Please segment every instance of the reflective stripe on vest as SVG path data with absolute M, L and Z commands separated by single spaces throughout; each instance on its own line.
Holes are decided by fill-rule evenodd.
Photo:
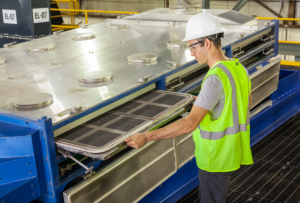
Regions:
M 233 135 L 238 133 L 241 131 L 247 131 L 247 127 L 250 123 L 249 114 L 249 108 L 248 106 L 247 115 L 246 124 L 239 124 L 239 118 L 238 111 L 237 98 L 236 85 L 233 77 L 231 73 L 227 67 L 221 63 L 214 67 L 219 67 L 227 76 L 230 82 L 232 90 L 232 103 L 233 123 L 233 127 L 229 127 L 224 130 L 225 131 L 217 132 L 213 132 L 205 131 L 201 130 L 200 123 L 197 128 L 200 130 L 201 138 L 205 139 L 214 140 L 222 139 L 224 136 L 229 135 Z M 248 79 L 248 84 L 249 82 L 249 77 Z M 249 89 L 248 92 L 249 94 Z

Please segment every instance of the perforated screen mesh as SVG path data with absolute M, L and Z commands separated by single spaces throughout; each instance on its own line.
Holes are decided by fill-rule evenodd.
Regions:
M 131 113 L 134 115 L 148 117 L 154 117 L 161 113 L 162 112 L 168 109 L 167 107 L 164 107 L 152 105 L 147 105 Z
M 106 131 L 100 130 L 78 141 L 79 142 L 81 143 L 90 145 L 98 147 L 102 146 L 108 143 L 112 140 L 122 135 L 120 134 L 114 133 Z
M 114 109 L 110 112 L 101 115 L 80 126 L 73 129 L 59 136 L 56 141 L 58 147 L 62 146 L 69 149 L 73 149 L 77 152 L 80 150 L 90 153 L 102 153 L 109 150 L 118 145 L 125 139 L 126 135 L 133 133 L 146 128 L 153 124 L 153 120 L 157 121 L 179 108 L 179 106 L 174 107 L 174 104 L 182 103 L 183 104 L 187 104 L 192 101 L 192 97 L 188 95 L 164 91 L 151 91 Z
M 161 97 L 158 99 L 152 102 L 155 103 L 169 105 L 174 105 L 179 102 L 185 99 L 185 97 L 176 95 L 163 95 L 165 96 Z
M 60 136 L 60 138 L 63 138 L 68 140 L 72 140 L 76 139 L 82 135 L 87 133 L 91 131 L 92 130 L 94 129 L 87 127 L 83 126 L 79 126 L 67 132 Z
M 135 108 L 140 106 L 141 105 L 143 104 L 141 103 L 132 102 L 129 102 L 125 103 L 125 104 L 118 107 L 114 109 L 114 111 L 123 112 L 121 113 L 126 113 Z
M 113 129 L 115 129 L 123 131 L 129 131 L 137 127 L 143 123 L 145 121 L 140 119 L 128 117 L 123 117 L 125 118 L 120 119 L 113 123 L 105 127 Z
M 96 118 L 91 120 L 92 121 L 88 121 L 89 124 L 91 124 L 99 126 L 103 125 L 112 120 L 120 116 L 118 115 L 105 113 L 105 114 L 102 115 Z
M 151 99 L 155 98 L 160 95 L 161 95 L 161 93 L 155 92 L 150 92 L 148 93 L 147 93 L 137 98 L 136 99 L 136 100 L 147 101 L 151 100 Z

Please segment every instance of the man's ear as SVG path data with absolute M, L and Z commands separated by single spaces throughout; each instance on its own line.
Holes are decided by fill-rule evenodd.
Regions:
M 212 43 L 209 39 L 205 39 L 205 47 L 209 50 L 211 47 L 211 43 Z

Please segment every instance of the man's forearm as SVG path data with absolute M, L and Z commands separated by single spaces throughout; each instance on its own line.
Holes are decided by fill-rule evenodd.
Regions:
M 177 137 L 184 134 L 191 132 L 194 130 L 195 130 L 196 126 L 194 126 L 193 122 L 186 118 L 184 118 L 169 125 L 163 128 L 145 133 L 145 134 L 147 141 L 159 140 L 172 138 Z

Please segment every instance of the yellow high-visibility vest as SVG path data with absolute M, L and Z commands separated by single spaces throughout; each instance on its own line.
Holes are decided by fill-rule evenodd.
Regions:
M 215 121 L 208 113 L 193 133 L 193 138 L 196 147 L 195 154 L 197 165 L 200 169 L 211 172 L 228 172 L 236 170 L 242 165 L 249 165 L 253 163 L 252 155 L 250 145 L 250 128 L 249 97 L 251 90 L 251 81 L 245 68 L 240 63 L 238 59 L 235 59 L 231 61 L 221 61 L 215 64 L 209 71 L 203 81 L 202 85 L 207 77 L 214 74 L 219 77 L 224 89 L 225 95 L 225 101 L 223 110 L 220 117 Z

